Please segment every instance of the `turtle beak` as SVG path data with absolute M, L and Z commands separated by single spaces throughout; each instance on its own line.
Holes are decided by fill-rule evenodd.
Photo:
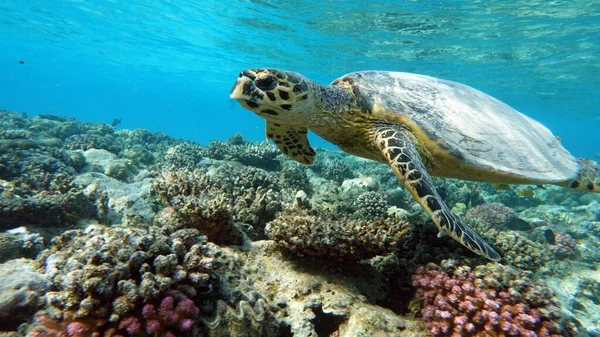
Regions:
M 256 89 L 252 80 L 249 78 L 242 75 L 242 76 L 237 79 L 232 88 L 230 94 L 230 98 L 239 100 L 242 99 L 250 99 L 251 95 L 252 89 Z
M 230 93 L 230 98 L 235 99 L 245 108 L 254 112 L 258 114 L 258 110 L 263 103 L 263 100 L 265 96 L 264 92 L 257 87 L 254 80 L 247 76 L 245 76 L 242 72 L 234 84 L 232 89 Z

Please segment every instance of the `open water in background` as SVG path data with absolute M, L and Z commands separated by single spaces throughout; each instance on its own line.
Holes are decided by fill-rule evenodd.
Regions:
M 300 72 L 323 85 L 350 71 L 373 69 L 415 72 L 465 83 L 496 97 L 548 126 L 574 155 L 599 158 L 600 146 L 600 0 L 550 1 L 408 1 L 256 0 L 202 1 L 180 0 L 1 0 L 0 5 L 0 109 L 23 111 L 30 115 L 55 114 L 90 121 L 111 123 L 114 118 L 121 118 L 123 129 L 141 127 L 205 144 L 212 139 L 224 139 L 239 131 L 250 140 L 264 140 L 263 121 L 228 98 L 229 91 L 239 71 L 246 68 L 273 67 Z

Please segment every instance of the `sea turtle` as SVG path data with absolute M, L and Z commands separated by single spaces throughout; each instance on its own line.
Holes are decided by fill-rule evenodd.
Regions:
M 298 73 L 273 69 L 251 69 L 240 72 L 229 96 L 266 120 L 266 134 L 285 154 L 303 164 L 312 164 L 316 154 L 309 144 L 307 134 L 309 129 L 347 153 L 389 164 L 402 184 L 428 213 L 438 228 L 440 236 L 447 234 L 474 252 L 492 260 L 501 260 L 499 254 L 449 209 L 436 190 L 430 176 L 450 177 L 476 181 L 515 184 L 553 184 L 586 191 L 600 192 L 600 167 L 595 161 L 574 158 L 543 125 L 494 98 L 466 85 L 433 77 L 403 72 L 363 71 L 347 74 L 325 86 L 315 83 Z

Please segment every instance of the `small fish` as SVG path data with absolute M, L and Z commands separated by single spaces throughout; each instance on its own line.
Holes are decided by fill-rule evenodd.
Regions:
M 562 143 L 562 139 L 563 140 L 561 136 L 557 135 L 554 136 L 557 141 Z
M 493 183 L 492 186 L 497 190 L 509 190 L 511 189 L 510 185 L 503 183 Z
M 528 222 L 524 220 L 517 217 L 511 219 L 506 225 L 508 229 L 514 230 L 525 231 L 529 231 L 533 229 L 533 226 Z
M 111 124 L 114 128 L 115 127 L 120 124 L 121 124 L 121 119 L 116 118 L 116 119 L 113 120 Z
M 25 64 L 25 61 L 21 60 L 20 59 L 19 64 Z
M 552 245 L 556 244 L 555 234 L 552 229 L 546 229 L 544 232 L 544 236 L 548 244 Z
M 534 190 L 533 190 L 529 188 L 525 188 L 517 191 L 516 192 L 517 195 L 525 197 L 533 197 L 535 194 Z

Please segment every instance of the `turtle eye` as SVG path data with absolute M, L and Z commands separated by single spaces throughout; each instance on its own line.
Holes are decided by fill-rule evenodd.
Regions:
M 271 90 L 275 88 L 277 81 L 275 77 L 270 75 L 266 75 L 259 78 L 255 81 L 255 85 L 260 89 L 264 91 L 269 90 Z

